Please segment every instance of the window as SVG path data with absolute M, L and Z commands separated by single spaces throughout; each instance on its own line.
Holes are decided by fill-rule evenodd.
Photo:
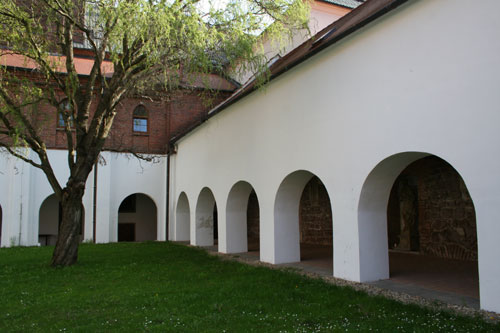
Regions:
M 101 43 L 103 36 L 104 27 L 102 23 L 99 19 L 99 4 L 95 1 L 85 1 L 85 25 L 90 31 L 90 35 L 93 40 L 99 48 Z M 92 45 L 88 39 L 87 35 L 84 35 L 83 48 L 92 49 Z
M 142 105 L 138 105 L 135 109 L 133 113 L 133 131 L 136 132 L 143 133 L 147 133 L 148 131 L 148 112 L 144 106 Z
M 65 123 L 65 119 L 64 115 L 65 113 L 69 115 L 70 122 L 70 126 L 74 128 L 73 117 L 71 110 L 71 106 L 68 100 L 69 99 L 64 99 L 64 100 L 60 102 L 58 108 L 58 112 L 57 127 L 62 128 L 64 128 L 66 124 Z

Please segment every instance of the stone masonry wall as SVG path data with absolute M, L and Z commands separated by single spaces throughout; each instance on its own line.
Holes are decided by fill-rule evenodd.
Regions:
M 304 189 L 300 201 L 299 212 L 300 242 L 304 244 L 327 245 L 332 245 L 333 236 L 332 227 L 332 211 L 329 197 L 326 189 L 318 177 L 313 177 L 306 185 Z
M 418 207 L 418 211 L 412 213 L 416 216 L 417 230 L 412 232 L 418 234 L 415 238 L 419 240 L 418 249 L 421 253 L 445 258 L 465 260 L 477 260 L 477 242 L 475 213 L 472 200 L 462 179 L 453 167 L 443 160 L 436 157 L 426 157 L 411 164 L 403 171 L 396 181 L 391 193 L 388 209 L 389 247 L 398 249 L 401 243 L 403 224 L 400 219 L 404 214 L 409 215 L 408 207 L 401 204 L 401 188 L 410 185 L 404 185 L 405 179 L 413 178 L 416 185 Z

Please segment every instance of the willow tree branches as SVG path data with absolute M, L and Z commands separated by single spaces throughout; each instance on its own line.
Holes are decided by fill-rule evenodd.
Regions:
M 258 34 L 265 30 L 268 38 L 282 38 L 295 29 L 304 28 L 308 17 L 308 0 L 229 0 L 225 1 L 193 0 L 2 0 L 0 4 L 0 135 L 0 146 L 13 155 L 44 171 L 57 194 L 64 188 L 57 182 L 47 154 L 46 137 L 42 136 L 43 119 L 50 119 L 47 113 L 50 108 L 61 117 L 66 138 L 67 160 L 70 176 L 68 183 L 73 179 L 85 180 L 103 148 L 122 100 L 132 94 L 160 91 L 165 95 L 180 87 L 182 78 L 193 78 L 208 73 L 224 75 L 226 70 L 237 68 L 236 64 L 251 63 L 256 73 L 266 73 L 266 58 L 255 51 L 261 41 Z M 75 52 L 76 47 L 83 47 L 93 60 L 89 70 L 79 69 Z M 19 153 L 16 147 L 28 147 L 36 153 L 36 161 Z M 9 60 L 24 68 L 24 72 L 14 70 Z

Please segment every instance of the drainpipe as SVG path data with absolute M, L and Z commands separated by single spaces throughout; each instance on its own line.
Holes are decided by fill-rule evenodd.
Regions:
M 166 181 L 166 224 L 165 237 L 165 241 L 169 241 L 169 205 L 170 193 L 169 195 L 170 187 L 170 158 L 171 148 L 170 144 L 171 132 L 170 134 L 171 128 L 171 117 L 170 117 L 172 109 L 172 103 L 168 103 L 168 106 L 166 107 L 167 127 L 167 163 L 166 170 L 167 168 Z
M 98 169 L 98 161 L 99 157 L 97 159 L 94 166 L 94 177 L 93 198 L 93 243 L 96 244 L 96 224 L 97 196 L 97 189 Z
M 170 173 L 170 159 L 171 155 L 173 155 L 177 153 L 175 146 L 169 144 L 169 146 L 167 158 L 167 221 L 168 223 L 169 221 L 169 210 L 170 190 L 170 178 L 171 180 Z M 167 222 L 167 231 L 166 234 L 168 240 L 169 231 L 168 224 Z
M 18 242 L 18 246 L 21 246 L 22 229 L 23 219 L 23 193 L 24 173 L 24 164 L 22 164 L 21 171 L 21 182 L 20 201 L 19 221 L 19 227 Z

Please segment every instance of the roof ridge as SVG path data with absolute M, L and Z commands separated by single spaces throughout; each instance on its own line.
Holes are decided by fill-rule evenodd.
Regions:
M 348 8 L 353 9 L 357 7 L 362 4 L 365 0 L 316 0 L 323 2 L 344 7 Z

